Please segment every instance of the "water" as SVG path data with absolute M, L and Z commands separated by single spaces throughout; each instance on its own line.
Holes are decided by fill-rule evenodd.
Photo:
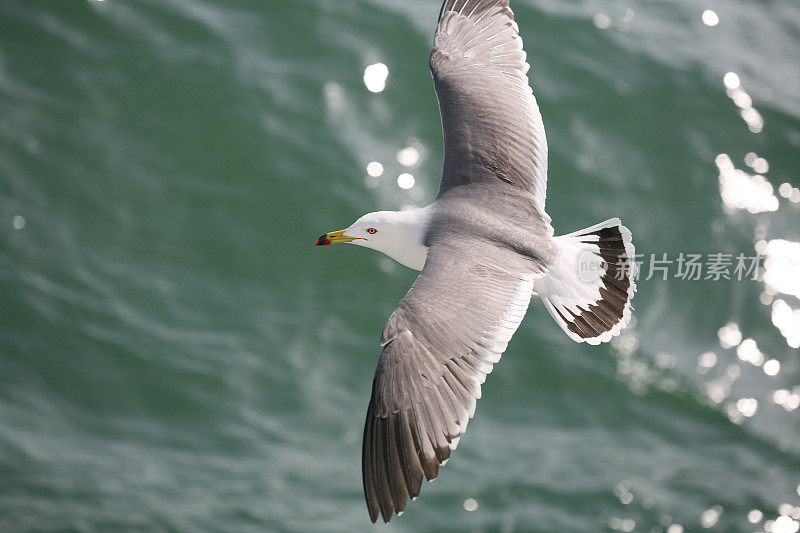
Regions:
M 185 531 L 369 531 L 361 490 L 359 446 L 382 324 L 414 279 L 415 274 L 364 248 L 311 246 L 319 233 L 344 227 L 364 212 L 428 203 L 438 187 L 442 142 L 435 97 L 426 64 L 439 1 L 259 1 L 69 2 L 3 2 L 0 6 L 0 420 L 0 528 L 4 531 L 162 530 Z M 390 527 L 403 531 L 681 531 L 795 531 L 800 513 L 800 388 L 800 244 L 800 87 L 800 8 L 792 0 L 705 2 L 514 0 L 551 147 L 548 209 L 560 234 L 620 215 L 643 254 L 769 253 L 765 281 L 640 280 L 635 326 L 611 346 L 575 345 L 536 303 L 487 383 L 474 420 L 443 474 Z M 372 94 L 362 80 L 366 66 L 381 62 L 389 68 L 384 91 Z M 367 164 L 381 162 L 384 174 L 369 178 Z M 413 175 L 413 188 L 397 187 L 399 174 Z M 702 22 L 707 8 L 718 16 L 715 27 Z

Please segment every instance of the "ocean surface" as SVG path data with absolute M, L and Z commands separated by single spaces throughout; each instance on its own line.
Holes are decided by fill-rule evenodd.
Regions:
M 372 531 L 362 496 L 360 462 L 362 430 L 383 324 L 417 274 L 368 249 L 312 246 L 320 234 L 345 227 L 366 211 L 427 205 L 435 196 L 441 171 L 442 129 L 427 63 L 439 0 L 134 1 L 4 0 L 0 2 L 0 531 Z M 477 413 L 448 466 L 388 528 L 395 531 L 669 532 L 696 531 L 795 533 L 800 517 L 800 5 L 793 0 L 513 0 L 550 146 L 548 210 L 560 235 L 618 215 L 632 231 L 642 262 L 634 325 L 612 343 L 596 347 L 571 342 L 537 300 L 484 387 Z M 763 256 L 763 272 L 736 270 L 742 259 Z M 702 272 L 686 272 L 690 254 Z

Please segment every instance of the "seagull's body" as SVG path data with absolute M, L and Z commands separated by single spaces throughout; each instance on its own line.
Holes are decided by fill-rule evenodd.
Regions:
M 441 186 L 435 202 L 424 209 L 397 212 L 385 211 L 366 214 L 346 229 L 321 236 L 317 245 L 347 242 L 379 250 L 404 265 L 422 272 L 387 322 L 381 337 L 382 352 L 377 367 L 365 427 L 362 455 L 363 484 L 370 517 L 374 523 L 380 514 L 387 523 L 394 512 L 402 513 L 409 497 L 417 497 L 423 477 L 434 479 L 463 434 L 480 395 L 480 388 L 523 318 L 533 294 L 538 294 L 555 320 L 573 340 L 595 344 L 609 340 L 628 324 L 635 286 L 630 270 L 619 266 L 634 257 L 631 233 L 615 218 L 569 235 L 555 237 L 545 206 L 547 171 L 547 147 L 541 115 L 526 74 L 529 69 L 508 0 L 446 0 L 441 10 L 430 63 L 442 116 L 445 151 Z

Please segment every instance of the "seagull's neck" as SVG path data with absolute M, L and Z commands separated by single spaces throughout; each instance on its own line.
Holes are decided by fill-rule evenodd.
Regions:
M 391 227 L 389 234 L 377 244 L 374 248 L 407 267 L 421 271 L 426 261 L 427 249 L 424 242 L 430 216 L 430 205 L 426 208 L 393 212 L 386 212 L 386 219 Z

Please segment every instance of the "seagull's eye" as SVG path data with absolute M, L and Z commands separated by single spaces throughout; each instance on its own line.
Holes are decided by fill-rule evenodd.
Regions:
M 373 228 L 371 227 L 366 230 L 368 234 L 375 234 L 379 231 L 375 228 Z

